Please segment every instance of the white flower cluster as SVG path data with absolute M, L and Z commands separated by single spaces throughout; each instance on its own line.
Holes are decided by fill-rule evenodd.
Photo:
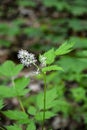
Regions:
M 31 64 L 35 64 L 37 60 L 35 58 L 34 54 L 28 52 L 28 51 L 22 49 L 20 50 L 19 50 L 18 54 L 18 58 L 19 58 L 22 64 L 24 64 L 24 66 L 28 66 L 27 67 L 31 65 Z
M 46 59 L 48 58 L 44 57 L 46 56 L 40 55 L 40 58 L 41 66 L 44 67 L 46 66 Z

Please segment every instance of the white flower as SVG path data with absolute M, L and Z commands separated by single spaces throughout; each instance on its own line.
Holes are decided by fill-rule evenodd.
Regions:
M 21 59 L 28 57 L 29 54 L 28 51 L 22 49 L 20 50 L 19 50 L 18 54 L 18 58 Z
M 46 66 L 46 59 L 48 59 L 44 56 L 40 55 L 40 58 L 41 66 L 44 67 Z
M 28 66 L 27 67 L 32 64 L 35 64 L 37 60 L 35 58 L 34 54 L 28 52 L 28 51 L 21 49 L 18 53 L 18 57 L 20 60 L 23 65 L 24 63 L 24 66 Z

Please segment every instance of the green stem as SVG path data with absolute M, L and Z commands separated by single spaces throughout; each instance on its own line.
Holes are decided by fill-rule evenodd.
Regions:
M 40 70 L 40 69 L 35 63 L 33 65 L 38 69 L 36 70 Z
M 18 99 L 18 100 L 22 111 L 26 113 L 22 102 L 19 96 Z
M 46 75 L 47 74 L 43 73 L 44 81 L 44 103 L 43 116 L 43 121 L 42 130 L 44 130 L 45 121 L 45 117 L 46 107 L 46 90 L 47 86 L 46 81 Z
M 25 112 L 25 110 L 22 102 L 19 96 L 15 86 L 14 79 L 13 77 L 12 79 L 12 83 L 17 95 L 17 98 L 18 100 L 22 111 Z
M 46 130 L 44 128 L 45 122 L 45 118 L 46 106 L 46 90 L 47 86 L 46 79 L 46 74 L 43 72 L 42 71 L 36 64 L 33 65 L 42 73 L 44 81 L 44 98 L 43 105 L 44 103 L 43 110 L 43 119 L 42 126 L 42 130 Z

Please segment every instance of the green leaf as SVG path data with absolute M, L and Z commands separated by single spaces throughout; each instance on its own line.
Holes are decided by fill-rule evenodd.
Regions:
M 6 86 L 2 86 L 4 85 L 0 86 L 0 97 L 4 98 L 8 98 L 18 96 L 22 96 L 28 93 L 29 91 L 29 89 L 26 89 L 26 87 L 29 83 L 30 79 L 29 81 L 29 78 L 23 78 L 25 77 L 18 79 L 14 82 L 15 87 L 13 86 L 10 87 Z
M 10 77 L 16 76 L 23 68 L 23 65 L 22 64 L 16 65 L 11 61 L 9 60 L 7 61 L 0 66 L 0 73 L 5 76 Z
M 30 80 L 31 79 L 23 77 L 21 78 L 20 78 L 16 80 L 15 80 L 14 84 L 15 82 L 15 87 L 18 95 L 21 96 L 22 96 L 29 92 L 29 89 L 26 89 L 27 85 L 29 84 Z
M 29 28 L 25 28 L 24 31 L 25 34 L 31 37 L 40 37 L 42 34 L 42 32 L 40 28 L 39 28 L 27 27 Z
M 87 59 L 79 58 L 75 58 L 67 56 L 68 57 L 65 56 L 61 58 L 59 62 L 58 60 L 58 63 L 63 69 L 64 67 L 64 71 L 70 73 L 68 72 L 80 73 L 87 68 Z M 78 70 L 77 68 L 78 65 Z
M 46 111 L 45 114 L 45 119 L 50 119 L 50 118 L 55 116 L 55 113 L 54 113 L 50 111 Z M 43 121 L 43 112 L 40 112 L 36 114 L 35 119 L 38 121 Z
M 37 111 L 35 107 L 34 106 L 30 106 L 28 109 L 28 113 L 32 115 L 35 115 Z
M 9 118 L 13 120 L 15 120 L 19 122 L 20 124 L 24 124 L 29 122 L 28 115 L 24 112 L 17 110 L 7 110 L 9 111 L 4 111 L 3 114 Z
M 13 87 L 1 86 L 0 87 L 0 97 L 4 98 L 8 98 L 17 96 L 16 93 L 16 92 Z
M 35 126 L 34 122 L 31 122 L 28 126 L 26 130 L 36 130 L 36 126 Z
M 81 48 L 79 49 L 86 48 L 87 48 L 87 43 L 86 45 L 87 41 L 87 38 L 79 37 L 77 37 L 73 36 L 75 37 L 70 37 L 70 41 L 74 41 L 76 44 L 74 46 L 75 49 Z
M 9 47 L 10 47 L 11 43 L 12 45 L 11 41 L 6 40 L 2 39 L 0 39 L 0 46 Z
M 73 88 L 71 91 L 73 96 L 76 102 L 77 101 L 78 102 L 79 101 L 87 99 L 86 98 L 86 92 L 84 88 L 79 87 L 77 88 Z
M 69 53 L 71 51 L 74 44 L 72 41 L 72 43 L 68 43 L 66 42 L 60 46 L 55 52 L 55 53 L 57 56 Z
M 6 31 L 10 29 L 9 28 L 8 24 L 4 23 L 0 23 L 0 35 L 6 35 L 8 31 Z
M 12 73 L 13 73 L 14 76 L 18 75 L 21 70 L 23 69 L 23 65 L 21 64 L 17 64 L 19 65 L 16 65 Z
M 51 7 L 56 5 L 58 1 L 56 0 L 52 1 L 54 0 L 43 0 L 43 4 L 48 7 Z
M 47 91 L 46 94 L 46 109 L 49 109 L 53 107 L 55 102 L 55 100 L 58 96 L 57 93 L 57 89 L 56 88 L 52 88 L 52 89 Z M 42 101 L 44 101 L 44 97 L 43 93 L 39 93 L 41 94 L 38 94 L 36 100 L 36 104 L 39 110 L 43 110 L 44 106 L 44 102 Z
M 82 31 L 85 30 L 83 31 L 87 30 L 87 21 L 85 20 L 73 19 L 74 20 L 69 20 L 69 27 L 76 31 Z
M 3 107 L 3 100 L 0 100 L 0 109 L 4 108 Z
M 81 57 L 87 57 L 87 50 L 82 50 L 84 51 L 80 51 L 76 53 L 76 56 Z
M 20 7 L 21 6 L 27 7 L 28 6 L 35 7 L 36 3 L 34 1 L 30 0 L 29 1 L 25 0 L 20 0 L 16 3 L 18 3 Z
M 55 54 L 54 49 L 52 49 L 50 50 L 45 53 L 44 52 L 44 56 L 46 57 L 46 64 L 52 64 L 54 62 L 55 58 Z
M 7 128 L 6 126 L 7 130 L 22 130 L 20 127 L 15 124 L 16 125 L 7 126 Z
M 64 99 L 58 99 L 56 105 L 53 106 L 52 111 L 55 113 L 62 112 L 64 116 L 68 116 L 71 111 L 72 111 L 72 108 L 68 102 Z
M 15 67 L 15 64 L 11 61 L 7 61 L 1 65 L 0 68 L 0 72 L 1 74 L 9 77 L 13 76 L 12 72 Z
M 45 72 L 49 71 L 62 70 L 63 71 L 62 67 L 60 67 L 56 65 L 52 65 L 47 67 L 42 68 L 42 71 Z
M 12 27 L 9 28 L 7 35 L 10 36 L 14 36 L 20 34 L 20 29 L 17 25 L 16 27 L 13 23 Z

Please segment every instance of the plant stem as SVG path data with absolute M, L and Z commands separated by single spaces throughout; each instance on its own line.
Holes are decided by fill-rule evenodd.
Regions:
M 46 74 L 43 72 L 42 71 L 35 63 L 34 65 L 37 69 L 38 70 L 42 73 L 44 81 L 44 94 L 43 105 L 44 103 L 43 110 L 43 119 L 42 126 L 42 130 L 46 130 L 44 128 L 45 122 L 45 118 L 46 106 L 46 90 L 47 86 L 46 79 Z
M 15 86 L 14 79 L 13 77 L 12 80 L 12 84 L 16 92 L 18 101 L 19 101 L 20 106 L 22 111 L 26 113 L 22 102 L 19 96 Z
M 46 106 L 46 90 L 47 86 L 46 81 L 46 75 L 47 74 L 43 73 L 44 81 L 44 103 L 43 116 L 43 121 L 42 130 L 44 130 L 45 118 Z
M 19 96 L 18 99 L 18 100 L 22 111 L 26 113 L 22 102 Z

